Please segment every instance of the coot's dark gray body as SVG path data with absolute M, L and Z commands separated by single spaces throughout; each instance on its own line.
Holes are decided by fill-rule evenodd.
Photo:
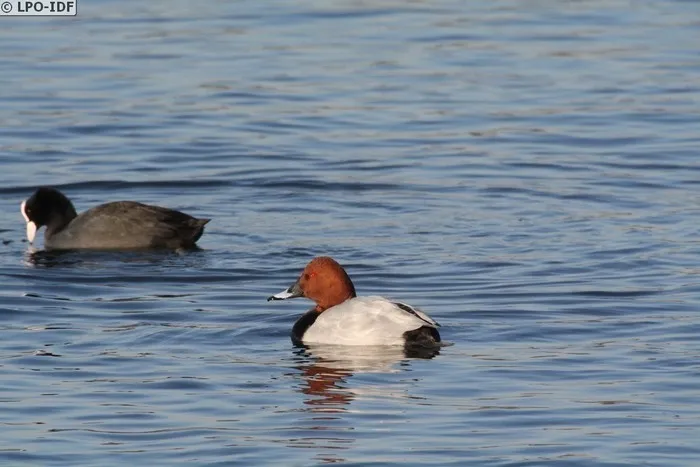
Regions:
M 22 204 L 22 213 L 28 223 L 28 235 L 30 242 L 36 229 L 46 225 L 44 244 L 45 249 L 123 249 L 164 248 L 169 249 L 192 248 L 203 233 L 204 227 L 211 219 L 198 219 L 178 211 L 131 201 L 120 201 L 107 203 L 93 208 L 77 215 L 71 202 L 58 190 L 42 186 L 29 199 Z M 33 222 L 32 235 L 29 227 Z
M 45 233 L 45 247 L 51 249 L 101 249 L 167 248 L 174 249 L 188 247 L 193 247 L 202 234 L 208 219 L 198 219 L 175 210 L 128 201 L 120 201 L 104 204 L 88 210 L 74 218 L 66 227 L 56 232 L 50 232 L 48 228 Z

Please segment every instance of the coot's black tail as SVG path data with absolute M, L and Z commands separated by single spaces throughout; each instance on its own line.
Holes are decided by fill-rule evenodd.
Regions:
M 195 244 L 203 234 L 204 230 L 204 226 L 212 220 L 207 218 L 200 219 L 192 218 L 189 223 L 188 227 L 190 228 L 189 237 L 186 243 L 186 246 L 194 246 Z

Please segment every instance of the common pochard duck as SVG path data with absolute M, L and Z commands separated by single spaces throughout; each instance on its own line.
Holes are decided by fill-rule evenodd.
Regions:
M 441 340 L 438 330 L 439 324 L 421 311 L 406 304 L 392 301 L 379 296 L 357 297 L 353 283 L 341 265 L 330 257 L 315 257 L 305 268 L 296 282 L 285 290 L 268 298 L 268 300 L 283 300 L 298 297 L 305 297 L 315 302 L 316 306 L 298 319 L 293 327 L 291 335 L 292 341 L 296 344 L 376 345 L 396 345 L 430 347 L 439 346 Z

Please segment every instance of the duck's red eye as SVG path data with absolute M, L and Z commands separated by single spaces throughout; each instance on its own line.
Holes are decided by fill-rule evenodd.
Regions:
M 312 278 L 316 277 L 317 274 L 315 272 L 311 272 L 313 273 L 310 273 L 310 277 Z

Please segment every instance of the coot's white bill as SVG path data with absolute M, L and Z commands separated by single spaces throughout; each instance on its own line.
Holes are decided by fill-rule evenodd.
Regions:
M 26 232 L 27 238 L 30 244 L 32 244 L 36 235 L 37 227 L 35 223 L 31 221 L 28 221 L 26 227 Z
M 37 227 L 35 223 L 30 220 L 26 212 L 26 200 L 21 203 L 20 211 L 23 217 L 27 223 L 26 228 L 26 232 L 27 238 L 30 244 L 33 243 L 34 239 L 36 235 Z
M 21 213 L 24 218 L 26 222 L 30 222 L 30 220 L 27 215 L 25 211 L 26 204 L 26 200 L 21 203 Z

